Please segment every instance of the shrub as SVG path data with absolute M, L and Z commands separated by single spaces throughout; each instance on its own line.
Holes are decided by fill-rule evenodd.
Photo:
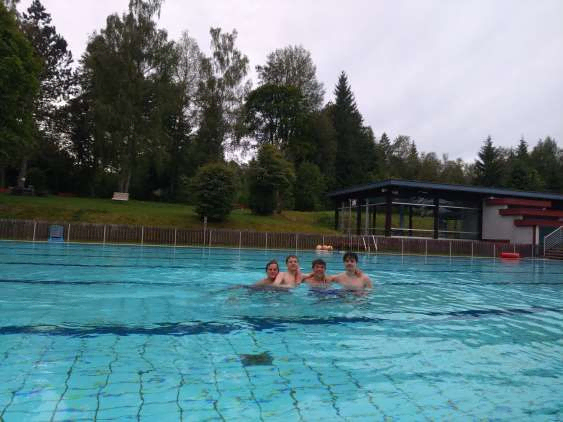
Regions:
M 212 163 L 203 166 L 198 169 L 193 181 L 194 193 L 196 201 L 196 211 L 202 221 L 205 216 L 210 221 L 220 222 L 225 220 L 232 210 L 236 192 L 234 181 L 234 171 L 226 165 L 221 163 Z

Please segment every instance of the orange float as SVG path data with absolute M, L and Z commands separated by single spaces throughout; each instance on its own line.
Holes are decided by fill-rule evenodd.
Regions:
M 500 254 L 500 258 L 509 259 L 520 259 L 520 254 L 517 252 L 501 252 Z

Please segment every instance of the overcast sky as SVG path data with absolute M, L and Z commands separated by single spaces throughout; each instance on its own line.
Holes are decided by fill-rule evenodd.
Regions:
M 539 140 L 551 135 L 563 149 L 563 0 L 557 0 L 296 0 L 165 0 L 158 25 L 168 31 L 169 38 L 177 40 L 185 29 L 197 40 L 202 50 L 209 51 L 209 27 L 219 26 L 225 31 L 238 30 L 238 48 L 250 58 L 251 76 L 256 86 L 254 67 L 264 63 L 269 52 L 290 45 L 301 45 L 311 52 L 319 79 L 325 86 L 325 102 L 333 99 L 334 86 L 341 71 L 347 72 L 361 114 L 378 138 L 385 131 L 392 139 L 399 135 L 410 135 L 420 151 L 473 161 L 486 137 L 491 135 L 496 146 L 515 147 L 523 136 L 532 148 Z M 126 12 L 128 0 L 42 0 L 59 32 L 68 42 L 76 61 L 83 54 L 90 34 L 103 28 L 108 14 Z M 32 0 L 21 0 L 20 11 L 28 7 Z

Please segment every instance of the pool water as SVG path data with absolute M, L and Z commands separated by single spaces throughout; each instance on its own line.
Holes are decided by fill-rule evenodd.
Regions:
M 274 258 L 282 262 L 289 251 L 280 251 L 0 242 L 0 420 L 7 421 L 235 421 L 512 420 L 562 420 L 563 412 L 563 262 L 523 260 L 518 262 L 485 259 L 374 255 L 360 255 L 360 267 L 373 279 L 375 291 L 364 297 L 347 294 L 311 292 L 305 285 L 290 292 L 261 292 L 235 287 L 263 279 L 265 263 Z M 342 271 L 342 253 L 298 252 L 303 270 L 308 271 L 312 260 L 320 256 L 327 261 L 329 274 Z

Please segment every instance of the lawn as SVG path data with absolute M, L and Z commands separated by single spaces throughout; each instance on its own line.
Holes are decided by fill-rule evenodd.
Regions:
M 161 227 L 200 228 L 202 224 L 195 212 L 194 207 L 181 204 L 130 200 L 125 202 L 106 199 L 50 196 L 41 197 L 16 196 L 0 192 L 0 218 L 7 219 L 38 220 L 53 222 L 79 222 L 109 224 L 123 224 Z M 271 216 L 256 216 L 246 209 L 236 209 L 230 215 L 227 221 L 220 223 L 209 223 L 208 227 L 215 228 L 277 232 L 334 233 L 334 211 L 308 212 L 287 211 Z

